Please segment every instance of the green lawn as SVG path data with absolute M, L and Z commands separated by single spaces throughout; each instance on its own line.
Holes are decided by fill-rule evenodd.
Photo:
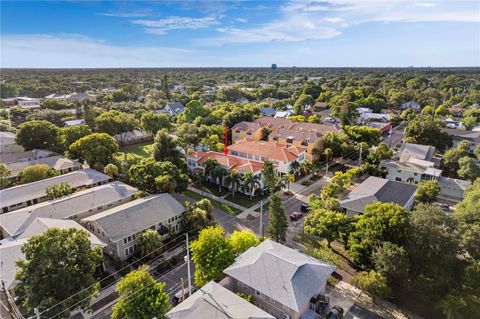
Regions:
M 152 155 L 153 153 L 154 142 L 150 142 L 145 143 L 132 145 L 121 147 L 119 152 L 118 152 L 116 156 L 119 160 L 123 160 L 126 152 L 128 160 L 130 160 L 136 158 L 146 158 Z
M 261 197 L 262 196 L 254 196 L 251 200 L 250 196 L 245 195 L 237 191 L 233 197 L 230 193 L 225 199 L 232 202 L 247 208 L 249 208 L 253 206 L 260 201 Z M 266 196 L 262 197 L 264 198 L 268 197 Z
M 203 191 L 214 195 L 220 197 L 226 194 L 227 192 L 227 190 L 226 189 L 222 187 L 220 192 L 219 193 L 218 185 L 208 184 L 210 183 L 205 183 L 201 184 L 196 182 L 192 186 L 198 189 Z
M 209 199 L 212 205 L 213 206 L 227 213 L 234 215 L 238 215 L 241 211 L 241 210 L 219 202 L 215 200 L 208 198 L 206 199 Z M 188 190 L 187 190 L 183 192 L 183 194 L 191 198 L 198 200 L 200 200 L 207 197 L 205 197 L 195 192 Z

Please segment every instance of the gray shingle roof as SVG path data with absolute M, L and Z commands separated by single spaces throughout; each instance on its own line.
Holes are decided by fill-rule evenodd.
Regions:
M 362 183 L 341 200 L 340 204 L 343 208 L 360 213 L 362 213 L 366 205 L 376 202 L 396 203 L 403 207 L 407 204 L 409 200 L 414 194 L 417 187 L 414 185 L 392 181 L 372 176 L 370 176 Z
M 137 189 L 121 182 L 116 181 L 111 183 L 84 190 L 65 197 L 50 201 L 44 202 L 1 215 L 0 220 L 0 226 L 8 233 L 12 236 L 19 234 L 37 217 L 64 219 L 70 218 L 78 213 L 87 211 L 90 209 L 95 209 L 100 206 L 113 203 L 135 194 Z
M 75 188 L 86 186 L 111 180 L 111 177 L 92 169 L 85 169 L 47 179 L 42 180 L 9 188 L 0 191 L 0 200 L 2 208 L 21 203 L 46 196 L 46 188 L 52 185 L 64 182 Z
M 480 142 L 480 131 L 470 131 L 458 129 L 442 129 L 442 131 L 449 134 L 458 139 L 470 141 L 475 142 Z
M 237 258 L 234 264 L 227 268 L 224 273 L 253 288 L 293 310 L 297 312 L 309 303 L 311 297 L 318 293 L 325 285 L 329 277 L 336 269 L 335 265 L 328 264 L 306 255 L 298 251 L 272 241 L 267 239 L 257 246 L 251 248 Z
M 253 319 L 255 318 L 274 319 L 273 316 L 258 308 L 237 295 L 218 284 L 213 281 L 211 281 L 166 314 L 167 318 L 172 319 Z
M 23 161 L 12 163 L 6 164 L 6 167 L 12 171 L 10 177 L 14 177 L 18 175 L 23 169 L 29 166 L 40 164 L 44 164 L 56 170 L 62 170 L 72 168 L 77 169 L 81 168 L 81 164 L 77 161 L 68 159 L 62 156 L 58 155 L 57 156 L 53 156 L 36 159 L 29 161 Z
M 0 246 L 0 280 L 5 282 L 7 289 L 15 283 L 15 274 L 17 269 L 15 261 L 25 258 L 24 255 L 21 251 L 22 246 L 27 242 L 30 237 L 40 235 L 50 228 L 54 227 L 64 229 L 74 228 L 84 230 L 88 232 L 92 248 L 98 246 L 103 247 L 107 245 L 76 222 L 71 220 L 60 220 L 41 218 L 37 218 L 27 230 L 25 234 L 19 239 L 3 243 Z
M 82 222 L 91 222 L 95 221 L 109 237 L 114 242 L 120 240 L 127 236 L 140 232 L 169 218 L 182 213 L 186 210 L 183 205 L 167 193 L 150 196 L 132 201 L 100 213 L 82 219 Z
M 398 151 L 398 155 L 401 161 L 407 160 L 408 158 L 412 157 L 423 160 L 430 161 L 435 153 L 435 147 L 427 145 L 416 144 L 410 143 L 403 143 Z

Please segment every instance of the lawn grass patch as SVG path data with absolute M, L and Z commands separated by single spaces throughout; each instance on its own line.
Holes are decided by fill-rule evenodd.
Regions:
M 138 159 L 147 158 L 153 155 L 154 142 L 152 141 L 153 142 L 148 142 L 139 144 L 131 145 L 120 147 L 120 149 L 116 156 L 119 160 L 123 160 L 125 158 L 125 154 L 127 155 L 127 159 L 130 160 L 137 158 Z
M 200 190 L 216 196 L 219 197 L 220 197 L 226 194 L 227 192 L 227 190 L 223 187 L 222 187 L 220 192 L 219 193 L 218 185 L 216 185 L 208 183 L 201 183 L 203 184 L 197 183 L 193 183 L 192 186 Z
M 234 215 L 237 215 L 242 211 L 234 207 L 224 204 L 213 199 L 208 198 L 190 190 L 187 190 L 183 192 L 183 194 L 189 197 L 194 199 L 199 200 L 206 198 L 209 199 L 212 205 L 213 206 L 227 213 Z
M 236 193 L 233 197 L 232 194 L 228 195 L 225 199 L 229 201 L 244 207 L 249 208 L 253 206 L 259 202 L 262 198 L 261 196 L 254 196 L 251 200 L 250 196 L 240 193 Z

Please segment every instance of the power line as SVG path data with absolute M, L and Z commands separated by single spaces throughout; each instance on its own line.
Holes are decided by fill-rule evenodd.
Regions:
M 128 264 L 119 270 L 102 279 L 97 283 L 99 283 L 105 280 L 122 271 L 150 255 L 156 251 L 164 247 L 161 247 L 138 259 L 135 261 Z M 88 287 L 84 288 L 80 291 L 63 300 L 43 311 L 39 314 L 41 315 L 61 304 L 73 297 L 94 286 L 96 283 Z M 189 233 L 202 229 L 198 228 L 195 228 L 183 234 L 177 236 L 165 244 L 163 246 L 167 245 L 179 238 L 183 236 L 187 233 Z M 217 220 L 216 222 L 226 220 L 232 217 L 228 215 Z M 101 291 L 105 290 L 117 283 L 121 279 L 119 279 L 103 289 Z M 171 251 L 177 248 L 183 244 L 183 242 L 173 247 L 165 252 Z M 158 259 L 164 257 L 161 255 L 148 262 L 151 264 Z M 235 221 L 231 221 L 231 222 L 224 226 L 233 225 Z M 162 264 L 165 260 L 155 266 Z M 81 303 L 84 299 L 77 303 L 77 304 Z M 75 306 L 76 304 L 72 305 Z

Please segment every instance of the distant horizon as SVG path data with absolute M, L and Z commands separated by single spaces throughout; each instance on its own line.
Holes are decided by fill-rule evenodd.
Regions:
M 273 62 L 278 65 L 304 67 L 387 67 L 391 68 L 424 67 L 480 67 L 480 2 L 469 0 L 401 0 L 379 1 L 345 0 L 302 1 L 294 0 L 262 1 L 207 0 L 173 1 L 40 1 L 0 1 L 2 22 L 0 46 L 2 54 L 0 64 L 4 68 L 148 68 L 167 67 L 174 68 L 270 66 Z
M 16 70 L 20 69 L 31 70 L 65 70 L 72 69 L 76 70 L 85 69 L 107 69 L 105 70 L 114 69 L 263 69 L 270 70 L 272 66 L 197 66 L 199 67 L 191 66 L 167 67 L 132 67 L 126 66 L 124 67 L 0 67 L 0 70 Z M 397 66 L 399 67 L 379 66 L 331 66 L 333 67 L 325 66 L 277 66 L 277 69 L 290 69 L 294 68 L 301 69 L 480 69 L 480 65 L 478 66 L 411 66 L 405 67 Z

